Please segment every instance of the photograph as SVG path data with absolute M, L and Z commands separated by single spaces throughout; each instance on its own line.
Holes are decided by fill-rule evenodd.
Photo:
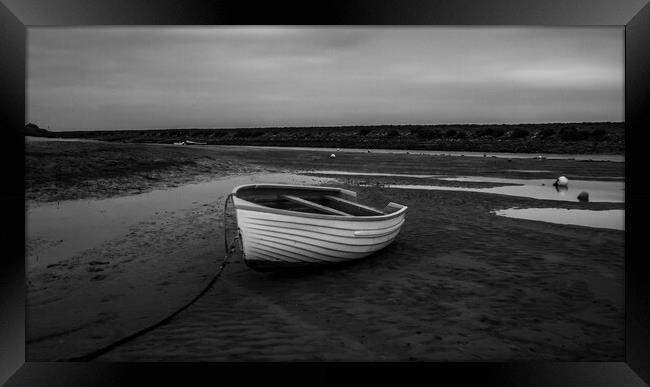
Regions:
M 25 358 L 27 362 L 404 362 L 626 362 L 625 245 L 626 130 L 625 125 L 625 26 L 362 26 L 222 25 L 218 26 L 34 26 L 27 28 L 25 95 Z

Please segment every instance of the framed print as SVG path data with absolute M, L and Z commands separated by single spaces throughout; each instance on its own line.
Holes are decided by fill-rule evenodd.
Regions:
M 8 385 L 120 385 L 158 382 L 170 384 L 231 380 L 246 384 L 260 381 L 336 381 L 343 377 L 398 381 L 434 374 L 449 380 L 511 385 L 644 385 L 650 382 L 649 273 L 643 250 L 648 198 L 644 165 L 648 123 L 650 8 L 645 1 L 557 2 L 373 2 L 253 5 L 231 2 L 4 1 L 0 4 L 3 124 L 8 145 L 2 155 L 5 164 L 2 293 L 0 380 Z

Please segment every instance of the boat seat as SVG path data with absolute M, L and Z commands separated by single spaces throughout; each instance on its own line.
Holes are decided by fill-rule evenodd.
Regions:
M 343 204 L 367 211 L 377 215 L 385 215 L 385 213 L 377 209 L 370 207 L 338 197 L 329 195 L 324 196 L 324 197 L 330 200 Z
M 291 195 L 281 195 L 280 198 L 309 207 L 327 213 L 335 215 L 350 216 L 350 214 L 325 206 Z

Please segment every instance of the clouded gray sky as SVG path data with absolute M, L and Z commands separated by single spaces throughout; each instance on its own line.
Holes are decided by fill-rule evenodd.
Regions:
M 381 27 L 116 27 L 28 28 L 28 121 L 55 130 L 156 128 L 202 128 L 392 124 L 481 123 L 524 123 L 589 121 L 624 121 L 624 33 L 621 27 L 554 28 L 510 27 Z

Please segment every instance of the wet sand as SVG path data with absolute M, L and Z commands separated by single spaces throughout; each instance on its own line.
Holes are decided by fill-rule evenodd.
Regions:
M 342 178 L 338 184 L 357 191 L 361 199 L 381 207 L 389 200 L 410 206 L 407 220 L 397 240 L 383 251 L 358 262 L 319 268 L 267 273 L 252 272 L 235 254 L 213 288 L 199 301 L 167 324 L 97 358 L 102 361 L 184 361 L 307 360 L 363 361 L 383 360 L 479 361 L 535 360 L 622 361 L 624 357 L 624 232 L 507 218 L 494 215 L 491 210 L 512 207 L 540 207 L 540 200 L 472 192 L 405 190 L 358 186 L 358 180 Z M 214 203 L 180 213 L 170 213 L 147 225 L 141 224 L 124 237 L 102 245 L 62 264 L 29 272 L 27 360 L 61 360 L 88 353 L 163 317 L 199 292 L 213 275 L 223 254 L 221 226 L 223 198 L 216 198 Z M 623 176 L 624 163 L 547 160 L 503 160 L 436 156 L 339 154 L 334 162 L 318 151 L 256 151 L 217 147 L 200 152 L 213 152 L 215 159 L 245 160 L 253 168 L 273 170 L 341 170 L 373 172 L 449 174 L 530 178 L 531 172 L 512 172 L 505 169 L 542 170 L 535 179 L 573 173 L 583 176 Z M 622 208 L 623 204 L 554 202 L 543 201 L 548 207 L 605 209 Z M 364 181 L 387 182 L 386 177 L 364 176 Z
M 200 292 L 217 268 L 223 257 L 223 239 L 215 236 L 215 219 L 221 219 L 223 211 L 223 199 L 218 199 L 214 204 L 178 213 L 163 214 L 152 221 L 142 222 L 131 228 L 124 237 L 116 238 L 61 262 L 31 269 L 28 273 L 27 318 L 27 359 L 63 360 L 88 353 L 158 321 Z
M 492 216 L 487 212 L 503 199 L 481 194 L 438 192 L 413 192 L 397 193 L 391 190 L 372 191 L 383 199 L 389 198 L 410 206 L 408 221 L 396 242 L 379 254 L 356 263 L 321 269 L 276 273 L 256 273 L 236 259 L 229 265 L 216 285 L 205 297 L 170 323 L 99 358 L 108 361 L 179 361 L 288 360 L 381 361 L 386 360 L 473 361 L 546 360 L 622 361 L 624 355 L 623 292 L 623 233 L 570 226 L 556 226 Z

